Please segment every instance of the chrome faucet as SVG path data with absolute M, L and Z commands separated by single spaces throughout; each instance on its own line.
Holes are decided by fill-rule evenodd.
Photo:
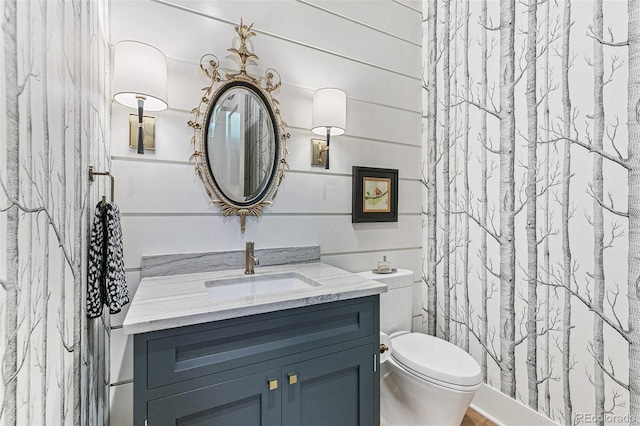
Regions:
M 259 265 L 259 260 L 254 254 L 254 242 L 246 242 L 245 259 L 245 274 L 255 274 L 254 267 L 255 265 Z

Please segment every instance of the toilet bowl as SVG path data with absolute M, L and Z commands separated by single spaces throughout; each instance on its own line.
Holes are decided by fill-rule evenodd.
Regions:
M 399 332 L 391 336 L 391 356 L 381 366 L 381 418 L 386 426 L 403 425 L 420 425 L 459 426 L 466 411 L 473 399 L 476 391 L 481 386 L 482 375 L 479 365 L 471 356 L 456 346 L 439 338 L 420 333 Z
M 470 355 L 458 347 L 439 338 L 421 333 L 410 333 L 412 316 L 411 309 L 413 294 L 413 271 L 399 270 L 392 274 L 381 275 L 370 272 L 364 272 L 359 275 L 385 283 L 388 287 L 388 292 L 381 295 L 380 305 L 381 339 L 390 342 L 390 350 L 381 356 L 380 378 L 381 382 L 380 395 L 381 423 L 387 426 L 436 426 L 459 426 L 465 413 L 482 381 L 482 373 L 479 365 Z

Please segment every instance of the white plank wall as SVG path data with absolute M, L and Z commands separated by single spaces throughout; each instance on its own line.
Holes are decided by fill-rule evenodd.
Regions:
M 156 149 L 141 156 L 128 147 L 128 115 L 135 112 L 113 103 L 111 154 L 116 181 L 115 198 L 122 211 L 126 270 L 129 289 L 134 294 L 139 282 L 142 255 L 242 249 L 246 241 L 255 241 L 258 248 L 291 246 L 320 245 L 322 261 L 353 272 L 371 269 L 384 254 L 397 267 L 417 271 L 415 278 L 419 283 L 422 259 L 421 246 L 421 40 L 422 36 L 420 2 L 405 0 L 334 0 L 230 1 L 162 0 L 132 1 L 112 0 L 111 41 L 130 39 L 146 42 L 162 50 L 168 56 L 170 109 L 156 114 Z M 225 218 L 209 202 L 188 160 L 191 153 L 189 142 L 192 132 L 186 125 L 206 83 L 197 68 L 201 55 L 214 53 L 226 68 L 238 69 L 228 51 L 241 16 L 246 24 L 254 21 L 257 35 L 250 43 L 260 59 L 248 72 L 260 76 L 266 67 L 278 70 L 284 83 L 278 95 L 282 114 L 292 136 L 288 144 L 290 169 L 274 204 L 258 219 L 248 218 L 246 234 L 240 234 L 239 218 Z M 351 224 L 351 174 L 353 165 L 399 169 L 399 218 L 397 223 Z M 339 87 L 347 93 L 347 134 L 332 139 L 330 170 L 310 166 L 311 110 L 313 91 L 323 87 Z M 111 352 L 111 425 L 123 425 L 132 423 L 133 339 L 122 334 L 121 326 L 126 310 L 112 317 Z M 419 295 L 413 313 L 420 315 Z

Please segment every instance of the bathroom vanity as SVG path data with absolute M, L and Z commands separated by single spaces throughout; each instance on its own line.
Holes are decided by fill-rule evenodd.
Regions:
M 253 252 L 253 243 L 247 243 L 245 269 L 239 269 L 237 252 L 155 256 L 150 269 L 142 258 L 142 279 L 123 324 L 124 333 L 134 335 L 134 425 L 141 425 L 306 425 L 379 425 L 379 294 L 386 291 L 386 285 L 319 262 L 319 246 L 310 252 L 317 254 L 315 262 L 292 263 L 292 259 L 306 256 L 304 248 L 269 249 L 265 254 Z M 281 84 L 279 73 L 270 68 L 256 78 L 247 73 L 247 60 L 257 60 L 246 41 L 257 34 L 243 21 L 235 28 L 240 47 L 227 49 L 238 57 L 240 72 L 220 71 L 217 57 L 204 54 L 199 68 L 210 81 L 193 112 L 196 117 L 187 123 L 193 130 L 191 159 L 212 203 L 220 208 L 225 216 L 239 215 L 241 232 L 245 232 L 246 216 L 259 216 L 264 208 L 271 205 L 288 165 L 286 143 L 290 136 L 274 95 Z M 177 268 L 183 275 L 172 275 Z
M 245 276 L 242 270 L 235 270 L 146 278 L 142 280 L 123 325 L 125 333 L 134 335 L 134 425 L 188 425 L 379 425 L 379 294 L 386 291 L 385 285 L 319 262 L 258 268 L 255 275 Z

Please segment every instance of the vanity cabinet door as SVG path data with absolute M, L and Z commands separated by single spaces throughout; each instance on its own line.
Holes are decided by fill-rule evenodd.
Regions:
M 148 402 L 148 426 L 176 425 L 205 426 L 217 425 L 230 426 L 265 425 L 281 425 L 281 389 L 282 383 L 278 380 L 281 370 L 277 368 L 272 370 L 215 384 Z
M 283 390 L 282 399 L 282 424 L 289 426 L 325 426 L 329 425 L 352 426 L 368 426 L 375 425 L 377 405 L 374 401 L 375 393 L 374 381 L 378 377 L 374 372 L 375 358 L 373 345 L 366 345 L 282 367 Z

